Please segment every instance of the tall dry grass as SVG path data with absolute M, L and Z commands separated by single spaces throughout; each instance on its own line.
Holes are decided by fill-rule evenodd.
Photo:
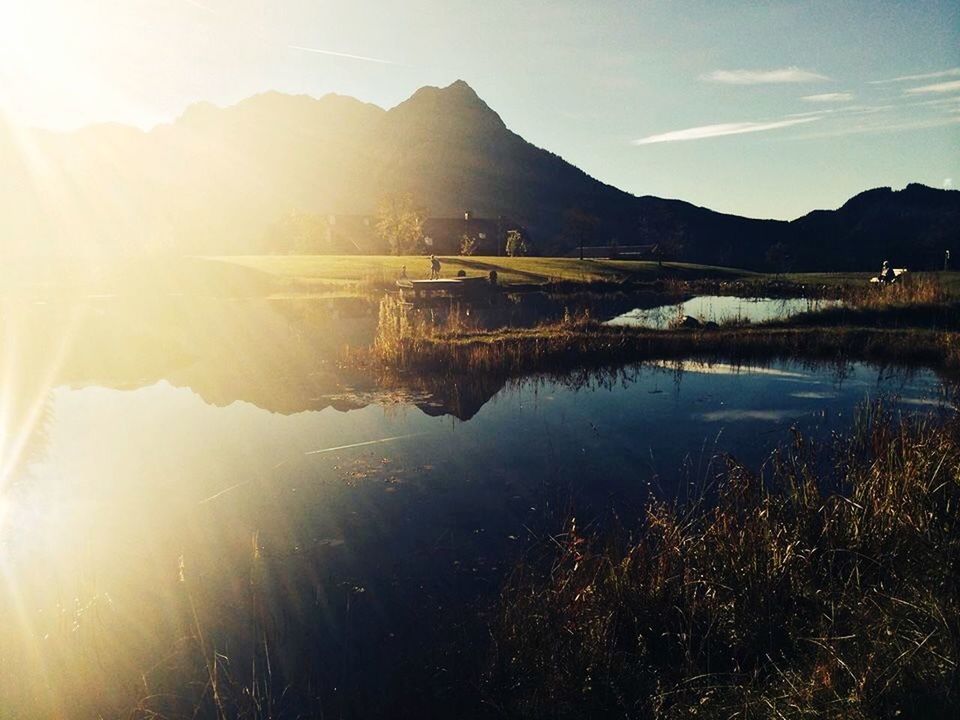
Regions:
M 720 480 L 715 503 L 702 501 L 683 506 L 650 503 L 640 535 L 599 539 L 585 537 L 574 522 L 553 541 L 557 549 L 549 568 L 520 568 L 506 590 L 492 634 L 496 642 L 486 687 L 490 700 L 508 717 L 747 718 L 808 718 L 957 717 L 960 700 L 960 421 L 938 426 L 917 421 L 900 421 L 874 408 L 860 418 L 855 434 L 828 460 L 798 435 L 794 446 L 777 454 L 763 475 L 731 462 Z
M 842 300 L 847 307 L 858 309 L 876 309 L 894 306 L 917 305 L 940 305 L 949 302 L 949 294 L 936 276 L 918 276 L 907 274 L 898 279 L 894 284 L 884 285 L 876 283 L 864 283 L 860 285 L 848 285 L 843 287 Z

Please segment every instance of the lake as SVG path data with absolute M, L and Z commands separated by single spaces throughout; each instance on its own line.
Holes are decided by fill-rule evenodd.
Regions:
M 347 713 L 375 714 L 422 693 L 452 693 L 470 668 L 451 669 L 462 647 L 482 637 L 481 609 L 496 595 L 504 574 L 573 518 L 594 529 L 635 522 L 651 494 L 668 499 L 699 493 L 720 470 L 722 453 L 759 467 L 795 428 L 823 442 L 847 430 L 863 401 L 883 397 L 904 412 L 937 413 L 944 407 L 941 382 L 931 371 L 853 364 L 820 367 L 791 361 L 752 368 L 688 362 L 645 363 L 608 371 L 504 381 L 389 385 L 346 371 L 338 362 L 343 344 L 368 342 L 376 318 L 364 304 L 320 304 L 253 301 L 136 306 L 101 298 L 81 306 L 5 306 L 4 336 L 19 352 L 6 358 L 3 449 L 4 493 L 0 507 L 4 578 L 0 605 L 21 620 L 5 639 L 21 642 L 31 681 L 2 689 L 6 697 L 25 698 L 38 691 L 43 667 L 88 662 L 110 677 L 151 666 L 155 684 L 174 671 L 156 659 L 177 657 L 178 640 L 197 626 L 226 656 L 251 657 L 265 616 L 286 640 L 272 651 L 278 670 L 309 667 L 329 683 L 316 691 Z M 92 710 L 112 701 L 108 691 L 79 680 L 58 690 L 76 707 Z

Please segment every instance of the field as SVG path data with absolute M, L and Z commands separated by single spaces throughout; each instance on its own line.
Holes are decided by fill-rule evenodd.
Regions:
M 573 258 L 509 257 L 440 257 L 443 277 L 453 277 L 461 268 L 469 275 L 484 275 L 496 269 L 500 281 L 509 284 L 541 284 L 549 282 L 593 283 L 598 282 L 647 282 L 667 278 L 687 280 L 708 279 L 741 279 L 758 275 L 741 269 L 682 263 L 664 263 L 662 267 L 655 262 L 612 260 L 581 260 Z M 423 256 L 291 256 L 223 256 L 209 259 L 240 265 L 304 285 L 383 282 L 390 282 L 398 276 L 402 267 L 406 266 L 408 276 L 413 279 L 427 278 L 429 274 L 429 259 Z

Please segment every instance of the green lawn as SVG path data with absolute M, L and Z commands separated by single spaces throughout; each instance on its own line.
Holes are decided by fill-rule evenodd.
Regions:
M 596 281 L 651 280 L 668 277 L 688 280 L 708 278 L 735 278 L 754 277 L 755 273 L 738 269 L 682 263 L 665 263 L 661 268 L 657 263 L 617 260 L 583 260 L 568 258 L 553 258 L 462 257 L 440 257 L 443 277 L 453 277 L 461 268 L 469 275 L 485 275 L 491 270 L 496 270 L 501 282 L 510 284 L 523 283 L 544 283 L 550 281 L 592 282 Z M 408 277 L 415 279 L 429 277 L 429 259 L 423 256 L 284 256 L 222 256 L 207 259 L 239 265 L 266 273 L 300 285 L 329 284 L 389 281 L 397 277 L 402 266 L 406 266 Z
M 38 259 L 32 262 L 9 260 L 0 268 L 0 296 L 26 294 L 38 297 L 95 293 L 140 294 L 154 292 L 227 297 L 242 296 L 299 297 L 357 292 L 357 285 L 372 287 L 391 284 L 405 264 L 410 279 L 429 277 L 429 258 L 422 256 L 253 255 L 249 256 L 122 258 L 101 265 L 69 260 Z M 793 273 L 777 276 L 733 268 L 684 263 L 636 261 L 538 257 L 517 258 L 513 257 L 441 257 L 442 277 L 454 277 L 461 268 L 470 276 L 485 276 L 494 269 L 503 284 L 539 284 L 555 281 L 582 283 L 632 280 L 647 283 L 658 279 L 747 281 L 743 292 L 762 292 L 764 283 L 773 280 L 809 285 L 866 285 L 872 273 Z M 960 272 L 916 273 L 914 277 L 937 277 L 950 296 L 960 299 Z

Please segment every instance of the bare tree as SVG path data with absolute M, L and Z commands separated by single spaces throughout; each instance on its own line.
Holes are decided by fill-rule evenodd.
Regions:
M 478 248 L 478 242 L 476 238 L 467 234 L 463 234 L 460 241 L 459 254 L 462 256 L 471 256 L 475 254 Z

